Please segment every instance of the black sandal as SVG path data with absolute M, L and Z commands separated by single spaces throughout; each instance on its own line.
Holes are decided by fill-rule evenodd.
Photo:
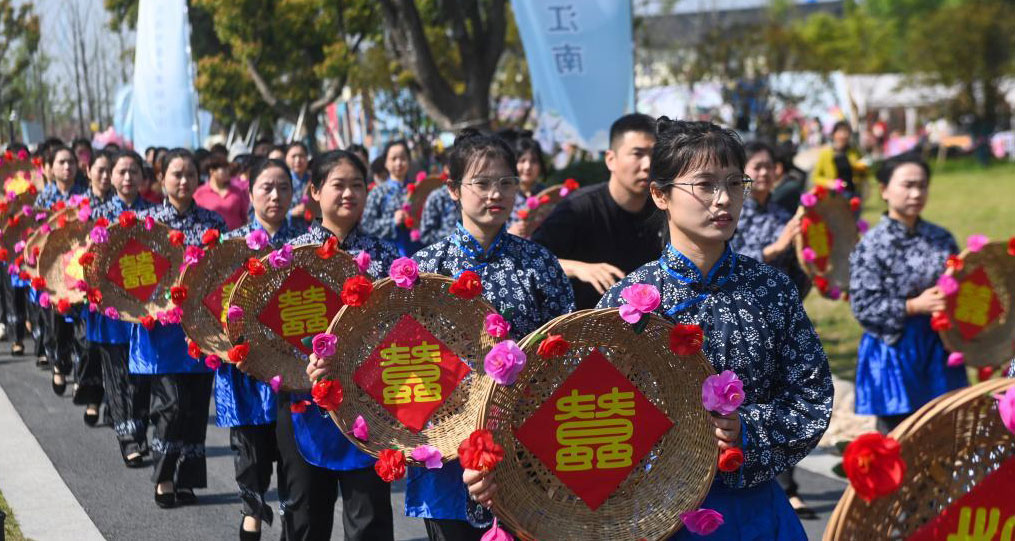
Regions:
M 197 503 L 197 498 L 192 489 L 186 488 L 177 489 L 175 494 L 177 502 L 181 505 L 192 505 Z
M 155 502 L 160 508 L 165 509 L 173 508 L 177 506 L 177 500 L 174 492 L 167 492 L 160 495 L 156 486 L 154 497 Z
M 16 343 L 11 345 L 11 355 L 20 357 L 25 355 L 25 349 L 23 344 Z

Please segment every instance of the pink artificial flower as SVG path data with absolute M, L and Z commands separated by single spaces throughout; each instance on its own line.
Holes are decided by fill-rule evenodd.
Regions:
M 736 411 L 743 402 L 745 397 L 742 381 L 731 370 L 726 370 L 719 374 L 708 376 L 705 380 L 702 387 L 702 403 L 706 410 L 723 415 L 728 415 Z
M 648 284 L 643 284 L 637 283 L 627 287 L 621 292 L 621 296 L 627 303 L 619 308 L 619 313 L 622 319 L 631 324 L 635 324 L 639 322 L 644 314 L 652 312 L 659 307 L 661 300 L 659 291 L 655 286 Z
M 51 304 L 50 296 L 49 296 L 48 292 L 41 292 L 38 297 L 38 303 L 40 307 L 45 308 L 49 308 Z
M 47 234 L 51 233 L 52 229 L 48 223 L 47 223 L 40 226 L 40 230 L 43 234 Z
M 956 279 L 949 275 L 941 275 L 937 281 L 937 285 L 946 296 L 951 296 L 958 292 L 959 285 Z
M 834 191 L 840 194 L 844 192 L 847 186 L 845 182 L 841 179 L 834 179 L 832 186 Z
M 511 326 L 500 314 L 492 313 L 486 316 L 484 323 L 485 331 L 494 338 L 502 339 L 508 336 Z
M 94 313 L 98 311 L 98 306 L 95 302 L 90 302 L 88 307 L 89 311 L 89 312 Z
M 366 274 L 369 268 L 370 264 L 372 260 L 370 254 L 366 251 L 360 251 L 354 258 L 354 260 L 360 273 Z
M 32 212 L 32 207 L 28 205 L 23 205 L 22 209 L 21 210 L 23 215 L 28 216 L 30 216 Z
M 832 300 L 837 300 L 841 298 L 841 290 L 836 286 L 832 286 L 828 292 L 828 298 Z
M 287 243 L 280 249 L 275 250 L 270 253 L 268 257 L 269 264 L 275 269 L 287 268 L 292 263 L 293 257 L 293 247 Z
M 180 307 L 176 306 L 165 312 L 165 324 L 180 324 L 182 316 L 182 310 Z
M 1010 431 L 1015 433 L 1015 386 L 1008 388 L 1003 394 L 999 393 L 994 395 L 997 400 L 998 411 L 1005 427 Z
M 536 208 L 540 206 L 540 202 L 538 196 L 531 196 L 526 199 L 525 203 L 527 208 L 531 210 Z
M 91 210 L 89 206 L 84 206 L 79 209 L 77 213 L 78 220 L 81 222 L 84 222 L 89 220 L 91 216 Z
M 497 383 L 503 385 L 510 385 L 514 383 L 526 363 L 526 355 L 513 340 L 505 340 L 494 345 L 484 358 L 484 371 Z
M 570 193 L 570 189 L 569 189 L 565 187 L 560 189 L 559 194 L 560 197 L 565 197 Z
M 977 235 L 972 235 L 967 238 L 967 247 L 970 252 L 978 252 L 989 242 L 989 238 L 985 235 L 979 234 L 975 234 Z
M 257 229 L 250 232 L 246 237 L 246 242 L 248 247 L 253 250 L 260 250 L 264 248 L 268 245 L 270 240 L 267 233 L 261 229 Z
M 411 230 L 410 231 L 410 238 L 413 242 L 417 242 L 420 240 L 421 236 L 421 232 L 417 229 L 413 229 Z
M 273 392 L 278 393 L 281 387 L 282 383 L 282 375 L 274 375 L 269 381 L 269 385 Z
M 105 308 L 104 313 L 105 317 L 116 320 L 119 319 L 119 313 L 115 307 L 110 306 Z
M 411 289 L 414 285 L 418 278 L 418 267 L 415 261 L 407 257 L 400 257 L 391 264 L 389 271 L 389 276 L 397 286 L 407 289 Z
M 19 253 L 23 252 L 26 245 L 26 242 L 22 240 L 15 243 L 14 248 L 15 253 Z
M 723 516 L 718 512 L 714 510 L 705 508 L 701 508 L 696 510 L 681 513 L 679 517 L 688 531 L 694 534 L 704 536 L 710 534 L 723 525 L 724 521 Z
M 816 254 L 813 249 L 809 247 L 805 247 L 802 251 L 802 255 L 805 262 L 813 262 L 816 258 Z
M 358 415 L 353 424 L 352 432 L 355 437 L 361 441 L 366 442 L 369 440 L 369 427 L 362 415 Z
M 197 246 L 186 246 L 184 254 L 184 266 L 192 266 L 198 264 L 205 254 L 205 251 L 201 248 Z
M 421 170 L 417 174 L 415 180 L 416 183 L 422 182 L 422 181 L 426 180 L 427 176 L 426 172 Z
M 865 234 L 869 229 L 869 224 L 866 220 L 861 219 L 857 220 L 857 229 L 861 234 Z
M 505 530 L 499 527 L 497 518 L 495 516 L 492 527 L 483 534 L 480 541 L 514 541 L 515 538 Z
M 314 336 L 312 343 L 313 352 L 319 360 L 334 355 L 336 351 L 336 346 L 338 339 L 336 335 L 325 333 L 321 333 Z
M 964 354 L 960 352 L 953 352 L 948 355 L 947 361 L 947 367 L 955 367 L 962 366 L 965 360 L 964 358 Z
M 73 288 L 78 291 L 87 292 L 89 289 L 88 283 L 83 280 L 77 280 L 74 284 Z
M 812 193 L 808 192 L 801 195 L 800 198 L 801 204 L 805 207 L 812 207 L 817 204 L 818 199 L 816 195 Z
M 205 357 L 204 362 L 207 367 L 212 370 L 216 370 L 222 365 L 222 361 L 220 357 L 216 355 L 209 355 Z
M 232 305 L 227 309 L 226 317 L 228 321 L 234 322 L 239 320 L 243 318 L 244 314 L 243 310 L 240 306 Z
M 146 216 L 144 220 L 144 226 L 145 230 L 150 231 L 154 226 L 155 222 L 154 218 L 150 216 Z
M 47 214 L 42 212 L 35 214 L 35 220 L 36 222 L 40 222 L 46 219 L 47 218 Z
M 441 469 L 443 465 L 441 452 L 435 447 L 431 445 L 421 445 L 412 450 L 410 456 L 416 461 L 424 463 L 427 469 Z
M 90 237 L 93 242 L 97 244 L 103 244 L 108 242 L 108 231 L 103 227 L 99 226 L 95 226 L 90 232 Z

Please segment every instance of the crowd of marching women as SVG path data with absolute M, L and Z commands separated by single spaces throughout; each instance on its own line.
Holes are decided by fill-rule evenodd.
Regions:
M 420 271 L 456 277 L 469 270 L 482 278 L 482 297 L 504 316 L 511 336 L 519 338 L 576 309 L 631 305 L 630 286 L 649 283 L 660 293 L 659 302 L 647 309 L 675 323 L 701 326 L 705 355 L 716 372 L 734 371 L 743 382 L 744 403 L 732 413 L 710 416 L 718 449 L 743 448 L 743 464 L 738 471 L 717 475 L 703 505 L 723 515 L 719 528 L 684 528 L 674 538 L 690 539 L 707 530 L 714 539 L 805 539 L 800 519 L 814 516 L 797 494 L 791 468 L 815 447 L 831 420 L 833 390 L 826 356 L 801 300 L 813 286 L 792 248 L 804 225 L 797 211 L 807 182 L 789 154 L 759 142 L 744 144 L 736 133 L 707 122 L 686 122 L 631 114 L 613 123 L 605 159 L 609 181 L 582 187 L 572 186 L 542 222 L 527 219 L 548 181 L 548 164 L 537 141 L 463 131 L 429 174 L 443 179 L 414 218 L 409 207 L 419 163 L 407 141 L 391 141 L 372 163 L 362 146 L 312 155 L 305 144 L 261 145 L 251 154 L 229 156 L 224 146 L 196 153 L 181 149 L 148 149 L 143 157 L 132 150 L 47 140 L 33 151 L 45 182 L 33 204 L 38 209 L 90 208 L 88 219 L 114 221 L 127 210 L 180 232 L 185 246 L 201 246 L 212 229 L 226 238 L 249 238 L 260 230 L 271 247 L 329 243 L 354 256 L 365 252 L 371 276 L 382 277 L 400 256 L 414 259 Z M 281 391 L 228 363 L 213 368 L 192 358 L 180 321 L 134 325 L 86 307 L 58 307 L 18 268 L 30 254 L 9 254 L 3 289 L 4 331 L 13 355 L 25 355 L 26 337 L 32 336 L 38 365 L 52 371 L 52 391 L 63 396 L 71 380 L 74 402 L 84 407 L 84 424 L 95 427 L 104 408 L 126 468 L 152 467 L 153 499 L 161 509 L 194 504 L 207 483 L 204 443 L 212 396 L 217 426 L 229 428 L 242 509 L 239 539 L 257 539 L 276 517 L 264 498 L 275 471 L 283 540 L 329 539 L 339 493 L 346 539 L 393 539 L 391 486 L 375 473 L 375 459 L 356 447 L 301 393 Z M 850 301 L 864 331 L 857 369 L 857 411 L 876 416 L 887 430 L 934 397 L 966 384 L 965 372 L 946 363 L 947 352 L 931 326 L 931 315 L 946 306 L 936 278 L 958 248 L 949 232 L 919 218 L 927 199 L 930 170 L 918 157 L 900 157 L 881 167 L 876 179 L 888 212 L 858 244 L 851 258 Z M 472 470 L 453 460 L 439 469 L 409 468 L 404 513 L 424 520 L 429 539 L 479 539 L 495 519 L 488 508 L 498 489 L 496 472 Z M 863 171 L 849 145 L 849 125 L 839 126 L 812 182 L 853 196 L 863 194 Z M 306 373 L 314 382 L 335 370 L 327 360 L 312 357 Z M 7 159 L 28 149 L 11 146 Z

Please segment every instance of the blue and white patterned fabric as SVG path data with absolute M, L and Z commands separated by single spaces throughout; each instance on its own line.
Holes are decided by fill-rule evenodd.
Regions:
M 515 196 L 515 201 L 511 216 L 507 224 L 509 227 L 515 223 L 521 220 L 521 218 L 518 213 L 522 210 L 528 210 L 526 203 L 529 196 L 537 196 L 547 187 L 541 183 L 535 183 L 527 195 L 520 187 Z
M 930 316 L 906 316 L 906 301 L 933 286 L 944 271 L 948 256 L 959 252 L 952 234 L 940 227 L 920 219 L 910 231 L 904 224 L 886 216 L 859 241 L 850 258 L 850 297 L 853 313 L 864 329 L 859 348 L 856 378 L 856 413 L 876 415 L 897 415 L 910 413 L 937 396 L 968 384 L 964 367 L 947 367 L 947 354 L 939 336 L 930 328 Z
M 485 252 L 479 242 L 459 223 L 456 230 L 448 237 L 419 251 L 414 257 L 421 271 L 456 277 L 468 269 L 479 274 L 483 287 L 483 297 L 499 311 L 510 324 L 512 338 L 518 339 L 537 329 L 551 319 L 574 310 L 574 297 L 570 283 L 554 255 L 541 245 L 507 233 L 504 227 Z M 431 470 L 415 467 L 409 468 L 405 502 L 405 515 L 418 518 L 467 520 L 475 526 L 485 526 L 492 518 L 468 499 L 459 461 L 445 463 L 441 469 Z
M 217 213 L 200 207 L 193 200 L 187 210 L 180 212 L 166 200 L 161 204 L 155 205 L 139 214 L 139 219 L 149 216 L 173 229 L 178 230 L 184 233 L 186 245 L 200 246 L 203 233 L 210 229 L 216 229 L 223 233 L 227 231 L 224 219 Z
M 387 276 L 391 263 L 399 257 L 398 249 L 391 243 L 366 234 L 362 230 L 361 226 L 357 226 L 347 234 L 339 248 L 354 256 L 362 252 L 367 252 L 371 257 L 371 262 L 367 270 L 370 275 L 375 279 Z M 319 223 L 315 222 L 310 226 L 308 231 L 294 240 L 292 244 L 296 245 L 307 244 L 321 244 L 335 235 Z
M 776 205 L 770 196 L 766 204 L 761 204 L 752 196 L 745 200 L 735 236 L 730 242 L 732 250 L 763 263 L 763 249 L 778 240 L 786 224 L 794 216 L 778 205 Z M 810 288 L 810 280 L 800 267 L 792 247 L 779 255 L 768 264 L 786 273 L 795 285 L 802 299 Z
M 408 203 L 408 193 L 407 184 L 394 179 L 390 179 L 369 191 L 360 225 L 364 233 L 382 240 L 394 243 L 402 256 L 410 256 L 422 246 L 419 242 L 412 241 L 410 237 L 410 230 L 403 225 L 395 225 L 395 213 Z
M 55 182 L 48 183 L 42 190 L 34 203 L 35 208 L 36 207 L 49 209 L 55 202 L 69 200 L 72 195 L 85 195 L 89 193 L 90 189 L 89 185 L 78 177 L 67 193 L 62 193 L 58 188 Z
M 309 172 L 305 172 L 302 177 L 291 171 L 293 195 L 290 209 L 291 208 L 301 204 L 307 187 L 310 182 L 310 178 L 311 176 Z
M 450 235 L 455 229 L 456 225 L 460 220 L 460 211 L 457 204 L 452 198 L 449 191 L 446 187 L 441 187 L 430 193 L 425 202 L 420 221 L 420 240 L 423 245 L 430 245 Z

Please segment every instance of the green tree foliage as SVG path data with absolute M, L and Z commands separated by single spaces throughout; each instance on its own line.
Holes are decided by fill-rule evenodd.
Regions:
M 34 5 L 30 2 L 22 2 L 17 8 L 12 0 L 0 0 L 0 111 L 4 116 L 20 102 L 24 96 L 23 78 L 38 47 L 40 36 L 39 18 L 34 12 Z

